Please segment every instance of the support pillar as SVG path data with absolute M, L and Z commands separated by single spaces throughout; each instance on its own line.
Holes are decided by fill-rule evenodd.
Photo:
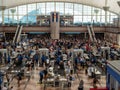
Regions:
M 98 15 L 99 11 L 100 10 L 96 9 L 94 11 L 96 15 L 96 22 L 96 24 L 98 20 L 97 19 L 98 19 Z
M 110 9 L 108 8 L 110 7 L 107 6 L 103 7 L 103 8 L 105 12 L 105 25 L 107 25 L 107 11 Z
M 59 37 L 60 25 L 59 21 L 60 17 L 58 12 L 51 12 L 50 21 L 51 22 L 50 25 L 51 23 L 50 27 L 51 31 L 50 29 L 51 35 L 51 39 L 59 39 L 60 35 Z
M 14 14 L 16 11 L 16 9 L 12 8 L 14 9 L 11 9 L 12 17 L 12 21 L 13 19 L 12 23 L 14 23 Z
M 4 25 L 4 11 L 6 7 L 4 6 L 0 6 L 0 10 L 2 10 L 2 25 Z

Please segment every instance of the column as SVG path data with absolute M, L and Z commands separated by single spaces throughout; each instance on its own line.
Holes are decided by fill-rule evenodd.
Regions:
M 4 14 L 5 6 L 1 6 L 2 14 L 2 25 L 4 25 Z
M 96 17 L 96 24 L 97 22 L 99 10 L 97 9 L 94 10 Z
M 108 8 L 110 7 L 107 6 L 103 7 L 103 8 L 105 12 L 105 25 L 107 25 L 107 11 L 110 9 Z
M 60 27 L 59 22 L 60 17 L 58 12 L 51 12 L 50 20 L 51 24 L 50 22 L 51 25 L 50 25 L 51 39 L 59 39 L 59 31 Z
M 105 27 L 107 24 L 107 11 L 109 10 L 109 6 L 107 6 L 108 2 L 108 0 L 105 0 L 105 6 L 103 8 L 105 12 Z
M 120 29 L 120 13 L 119 11 L 118 23 L 119 31 Z
M 10 10 L 12 14 L 12 21 L 13 19 L 12 23 L 14 23 L 14 14 L 16 11 L 17 10 L 13 8 Z

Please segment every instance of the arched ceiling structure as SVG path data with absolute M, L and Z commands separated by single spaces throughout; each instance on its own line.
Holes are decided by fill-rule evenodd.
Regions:
M 120 0 L 5 0 L 0 0 L 0 5 L 1 7 L 4 6 L 7 8 L 10 8 L 16 6 L 27 4 L 39 2 L 47 2 L 51 1 L 60 2 L 68 2 L 79 3 L 87 5 L 96 7 L 101 8 L 103 8 L 105 5 L 106 1 L 107 1 L 107 6 L 109 7 L 109 11 L 114 12 L 112 13 L 120 14 L 120 7 L 118 3 L 119 1 L 120 3 Z

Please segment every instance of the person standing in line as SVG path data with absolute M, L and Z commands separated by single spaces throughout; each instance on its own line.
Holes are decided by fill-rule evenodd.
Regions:
M 84 81 L 82 79 L 79 84 L 78 90 L 84 90 Z

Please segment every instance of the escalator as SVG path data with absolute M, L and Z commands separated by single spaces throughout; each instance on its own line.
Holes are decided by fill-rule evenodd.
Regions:
M 23 26 L 20 26 L 18 25 L 15 35 L 13 41 L 13 43 L 18 43 L 20 41 L 20 37 L 22 30 Z
M 91 24 L 90 29 L 92 34 L 93 40 L 96 44 L 97 41 L 95 35 L 95 33 Z
M 18 31 L 19 31 L 20 26 L 18 25 L 16 30 L 15 35 L 13 39 L 13 43 L 15 43 Z
M 23 26 L 20 26 L 20 29 L 18 34 L 17 37 L 16 41 L 17 43 L 20 42 L 20 37 L 22 32 Z
M 88 31 L 91 43 L 92 41 L 93 43 L 93 39 L 91 30 L 90 26 L 87 26 Z
M 90 39 L 90 41 L 96 43 L 97 42 L 94 31 L 92 25 L 88 26 L 87 26 Z
M 87 26 L 90 39 L 90 40 L 93 44 L 92 48 L 94 56 L 95 54 L 96 56 L 97 50 L 96 44 L 97 42 L 95 35 L 92 25 L 88 25 L 90 26 Z

